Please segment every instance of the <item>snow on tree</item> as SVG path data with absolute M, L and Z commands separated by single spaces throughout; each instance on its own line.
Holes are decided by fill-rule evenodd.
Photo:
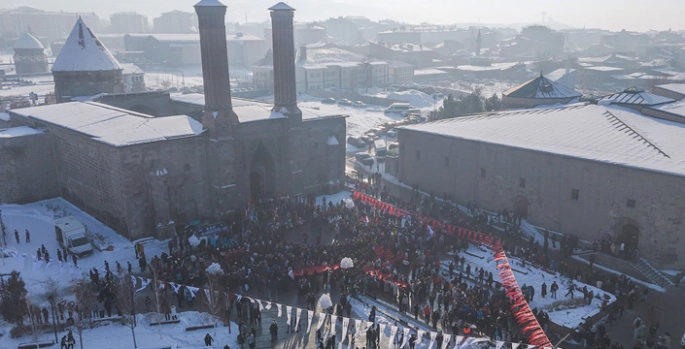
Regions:
M 203 297 L 203 301 L 207 306 L 211 315 L 217 318 L 224 307 L 226 301 L 226 297 L 222 296 L 223 292 L 221 292 L 221 279 L 224 273 L 220 265 L 216 263 L 212 263 L 205 271 L 207 275 L 207 280 L 205 290 L 205 297 Z M 213 318 L 214 324 L 214 335 L 216 336 L 217 321 Z
M 221 267 L 218 263 L 213 263 L 208 267 L 206 269 L 207 274 L 216 276 L 217 275 L 222 275 L 225 273 L 224 272 Z
M 323 309 L 327 309 L 333 306 L 333 304 L 329 294 L 327 293 L 326 293 L 322 295 L 319 300 L 319 304 Z
M 195 235 L 191 235 L 188 239 L 189 244 L 194 248 L 200 245 L 200 241 Z
M 19 325 L 23 323 L 24 317 L 28 314 L 25 301 L 27 292 L 24 281 L 22 279 L 19 272 L 13 271 L 10 274 L 8 279 L 4 280 L 0 283 L 0 315 L 8 322 Z
M 123 277 L 116 280 L 115 291 L 115 295 L 118 307 L 123 315 L 122 322 L 130 327 L 132 333 L 134 348 L 137 348 L 137 345 L 135 333 L 136 322 L 135 303 L 135 287 L 131 278 L 127 277 Z
M 93 305 L 97 299 L 94 293 L 94 289 L 90 280 L 86 278 L 82 278 L 74 281 L 72 289 L 75 299 L 75 304 L 78 311 L 78 321 L 74 321 L 74 329 L 79 338 L 80 348 L 84 349 L 83 340 L 83 335 L 84 331 L 92 327 L 92 318 L 91 314 Z

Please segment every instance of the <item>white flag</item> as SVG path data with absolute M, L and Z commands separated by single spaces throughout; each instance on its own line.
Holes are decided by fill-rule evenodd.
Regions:
M 130 275 L 133 287 L 135 287 L 137 284 L 137 280 L 135 276 L 131 275 Z
M 265 304 L 265 309 L 268 310 L 270 310 L 272 306 L 272 303 L 271 302 L 267 302 L 266 306 Z
M 298 308 L 297 307 L 296 313 L 296 317 L 295 328 L 298 328 L 302 311 L 302 309 Z
M 343 317 L 342 320 L 341 345 L 343 341 L 344 341 L 348 334 L 349 318 Z
M 397 335 L 398 328 L 395 326 L 391 326 L 391 331 L 390 338 L 388 343 L 388 347 L 392 347 L 394 343 L 396 335 Z
M 209 303 L 211 303 L 211 295 L 209 290 L 208 289 L 204 289 L 205 294 Z
M 188 286 L 186 288 L 188 289 L 192 297 L 195 297 L 195 293 L 200 290 L 198 289 L 200 288 Z
M 322 327 L 324 323 L 326 318 L 326 314 L 324 313 L 319 313 L 319 317 L 317 326 L 317 330 L 320 330 Z
M 338 316 L 336 315 L 331 315 L 331 333 L 332 335 L 336 335 L 336 325 Z
M 307 333 L 311 333 L 310 332 L 312 325 L 314 312 L 312 310 L 308 310 L 308 324 Z
M 362 320 L 357 319 L 356 321 L 355 319 L 355 338 L 357 338 L 363 330 L 362 329 Z
M 449 344 L 451 340 L 452 335 L 446 334 L 444 336 L 443 345 L 442 343 L 442 348 L 438 348 L 441 349 L 447 349 Z
M 501 341 L 497 341 L 496 344 L 496 349 L 501 349 L 505 343 L 506 342 Z
M 145 279 L 141 277 L 139 277 L 142 283 L 142 286 L 134 292 L 136 293 L 141 291 L 147 287 L 150 283 L 153 280 L 147 279 Z
M 455 338 L 455 344 L 454 349 L 459 349 L 461 346 L 461 344 L 464 340 L 464 336 L 459 336 L 458 334 Z
M 432 348 L 436 338 L 437 334 L 436 332 L 431 332 L 430 335 L 430 342 L 428 348 L 429 349 L 431 349 Z
M 400 347 L 400 348 L 404 348 L 408 342 L 409 332 L 409 328 L 403 328 L 403 342 Z
M 417 343 L 421 343 L 423 339 L 425 332 L 426 331 L 421 330 L 417 330 Z
M 257 300 L 257 302 L 259 306 L 260 311 L 263 311 L 264 310 L 264 306 L 262 304 L 261 300 Z
M 291 325 L 291 315 L 292 307 L 290 306 L 286 306 L 286 310 L 287 322 L 286 320 L 287 325 Z
M 165 285 L 163 281 L 159 281 L 160 285 L 159 286 L 160 290 L 164 290 L 165 289 Z
M 277 316 L 280 318 L 282 315 L 282 306 L 281 304 L 277 304 L 277 308 L 278 312 Z

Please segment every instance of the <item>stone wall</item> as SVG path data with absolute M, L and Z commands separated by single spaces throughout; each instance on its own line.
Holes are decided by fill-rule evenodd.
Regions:
M 418 185 L 420 190 L 438 195 L 451 194 L 461 205 L 473 200 L 483 208 L 493 211 L 504 209 L 523 212 L 531 223 L 564 233 L 575 234 L 586 240 L 600 239 L 605 233 L 616 239 L 626 224 L 633 224 L 640 230 L 639 251 L 642 256 L 670 267 L 681 268 L 685 265 L 685 247 L 680 240 L 685 232 L 682 223 L 685 212 L 685 178 L 600 162 L 441 136 L 400 129 L 399 140 L 401 145 L 398 178 L 408 185 Z M 576 200 L 573 191 L 578 193 Z M 628 204 L 631 199 L 635 205 Z
M 175 111 L 170 98 L 169 92 L 165 91 L 151 91 L 147 92 L 105 95 L 97 99 L 97 101 L 108 105 L 154 116 L 167 116 L 180 114 Z
M 72 97 L 83 96 L 92 96 L 101 93 L 124 93 L 124 87 L 123 76 L 121 70 L 113 70 L 111 71 L 85 71 L 63 72 L 53 72 L 55 84 L 55 94 L 58 102 L 66 102 L 70 101 Z
M 58 196 L 57 183 L 54 173 L 54 156 L 51 146 L 51 136 L 46 133 L 35 134 L 35 135 L 6 138 L 0 138 L 0 203 L 9 203 L 22 204 L 52 198 Z
M 304 157 L 304 186 L 306 193 L 311 193 L 318 194 L 327 192 L 330 188 L 329 182 L 344 184 L 345 170 L 346 128 L 345 118 L 340 117 L 338 118 L 316 119 L 303 122 L 303 137 L 304 153 L 300 155 Z M 334 145 L 327 144 L 330 136 L 334 136 L 338 144 Z

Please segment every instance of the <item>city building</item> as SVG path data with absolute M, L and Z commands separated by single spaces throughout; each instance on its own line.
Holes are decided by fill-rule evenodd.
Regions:
M 531 108 L 543 105 L 566 104 L 579 99 L 582 94 L 570 88 L 551 80 L 541 74 L 540 76 L 530 80 L 520 85 L 507 90 L 502 93 L 502 104 L 505 109 L 526 108 Z
M 606 98 L 598 104 L 578 103 L 559 107 L 541 108 L 485 113 L 403 127 L 399 131 L 400 154 L 397 178 L 404 183 L 437 196 L 450 195 L 460 204 L 477 203 L 478 207 L 494 212 L 505 210 L 526 219 L 534 225 L 565 234 L 573 234 L 586 241 L 598 240 L 606 236 L 611 237 L 617 246 L 624 244 L 626 251 L 655 262 L 660 266 L 679 269 L 685 266 L 685 247 L 680 242 L 685 232 L 682 222 L 685 205 L 685 107 L 683 103 L 640 91 L 628 91 Z M 665 108 L 671 116 L 667 118 L 659 117 Z
M 391 30 L 380 32 L 376 34 L 376 41 L 385 43 L 390 44 L 405 44 L 422 45 L 422 33 L 420 32 L 409 30 L 401 30 L 397 29 L 395 30 Z
M 79 16 L 89 23 L 95 31 L 99 30 L 99 17 L 93 13 L 50 12 L 28 7 L 19 7 L 14 9 L 0 10 L 0 33 L 15 34 L 8 37 L 15 37 L 25 32 L 29 32 L 33 35 L 46 40 L 45 43 L 57 40 L 62 40 L 69 33 Z
M 111 24 L 110 31 L 112 33 L 144 33 L 148 32 L 148 20 L 146 16 L 133 12 L 121 12 L 110 15 L 110 19 Z
M 161 91 L 107 94 L 95 97 L 95 101 L 71 102 L 10 110 L 9 115 L 12 128 L 1 131 L 0 160 L 5 165 L 0 168 L 0 203 L 25 203 L 58 196 L 62 197 L 131 240 L 152 236 L 167 238 L 175 235 L 175 229 L 196 220 L 207 219 L 217 222 L 240 220 L 248 201 L 279 196 L 302 197 L 339 190 L 344 181 L 346 124 L 344 116 L 320 114 L 317 110 L 298 107 L 296 98 L 294 34 L 293 27 L 294 9 L 281 2 L 270 8 L 274 31 L 273 48 L 275 105 L 231 97 L 225 22 L 226 7 L 217 0 L 202 0 L 194 6 L 199 18 L 204 94 L 171 94 Z M 74 33 L 67 41 L 55 65 L 64 68 L 58 71 L 74 71 L 80 66 L 85 74 L 93 74 L 92 67 L 115 68 L 104 46 L 95 51 L 90 48 L 97 40 L 80 19 Z M 77 39 L 78 50 L 93 60 L 76 57 L 71 51 L 73 36 Z M 78 90 L 60 82 L 57 93 L 63 94 L 64 89 Z M 61 57 L 72 57 L 77 63 L 68 67 Z M 83 95 L 92 95 L 94 90 L 82 90 Z
M 58 102 L 69 102 L 73 97 L 84 96 L 90 96 L 102 93 L 124 93 L 124 83 L 122 73 L 123 68 L 111 53 L 98 39 L 92 31 L 80 17 L 73 28 L 51 68 L 55 85 L 55 95 Z
M 295 33 L 295 37 L 297 46 L 300 46 L 317 43 L 323 43 L 327 42 L 327 37 L 326 28 L 319 26 L 309 26 L 302 28 L 297 28 Z
M 523 28 L 520 33 L 515 38 L 508 40 L 503 40 L 500 45 L 501 49 L 501 55 L 505 57 L 528 57 L 545 58 L 562 57 L 564 50 L 564 43 L 565 37 L 564 33 L 555 31 L 545 26 L 538 25 L 534 25 Z
M 154 33 L 167 34 L 184 34 L 197 33 L 197 16 L 192 13 L 175 10 L 170 12 L 162 13 L 160 16 L 153 19 L 153 25 Z
M 378 42 L 369 42 L 369 56 L 375 58 L 383 60 L 395 60 L 405 62 L 414 65 L 418 67 L 432 64 L 434 59 L 438 58 L 438 53 L 426 46 L 414 44 L 391 44 L 384 42 L 376 41 Z
M 124 93 L 141 92 L 146 90 L 144 71 L 140 69 L 137 65 L 130 63 L 120 63 L 123 69 L 122 74 L 124 86 Z
M 41 42 L 29 33 L 27 32 L 21 35 L 15 42 L 13 47 L 15 52 L 14 57 L 14 62 L 17 75 L 28 74 L 40 74 L 49 72 L 48 66 L 48 62 L 44 47 Z

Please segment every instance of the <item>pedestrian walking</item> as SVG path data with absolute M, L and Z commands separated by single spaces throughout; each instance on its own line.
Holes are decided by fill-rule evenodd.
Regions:
M 18 244 L 20 243 L 19 233 L 15 228 L 14 232 L 17 245 Z
M 204 338 L 205 347 L 206 346 L 211 346 L 212 342 L 214 340 L 210 335 L 208 332 Z
M 27 228 L 25 231 L 25 241 L 26 243 L 30 243 L 30 234 Z
M 555 299 L 557 298 L 556 294 L 559 287 L 555 280 L 550 287 L 551 294 L 551 298 Z
M 278 326 L 275 319 L 271 321 L 273 322 L 272 323 L 269 328 L 270 333 L 271 337 L 271 342 L 274 343 L 276 342 L 278 333 Z

